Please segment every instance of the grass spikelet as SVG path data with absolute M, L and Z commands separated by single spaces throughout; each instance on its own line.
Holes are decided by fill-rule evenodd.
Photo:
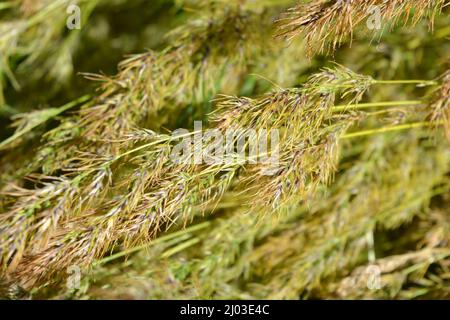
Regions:
M 442 170 L 431 180 L 427 174 L 420 174 L 422 160 L 419 154 L 407 164 L 399 164 L 394 161 L 384 164 L 377 153 L 367 153 L 373 162 L 362 162 L 362 171 L 358 172 L 358 167 L 353 167 L 346 175 L 349 180 L 340 180 L 344 189 L 340 189 L 339 183 L 335 186 L 339 193 L 334 198 L 336 202 L 328 208 L 319 209 L 323 216 L 317 212 L 299 221 L 298 227 L 290 232 L 285 232 L 279 237 L 275 237 L 255 251 L 256 266 L 264 265 L 264 269 L 255 271 L 257 276 L 272 279 L 263 286 L 270 287 L 267 293 L 272 298 L 293 298 L 297 296 L 307 296 L 313 288 L 320 287 L 321 281 L 324 277 L 332 275 L 346 265 L 351 265 L 357 262 L 362 252 L 368 250 L 366 238 L 367 230 L 374 229 L 378 224 L 392 229 L 405 221 L 409 221 L 433 195 L 434 189 L 443 180 L 442 172 L 446 170 L 446 159 L 435 154 L 436 160 L 426 159 L 430 168 L 438 164 Z M 404 194 L 400 192 L 386 193 L 378 189 L 384 184 L 374 176 L 369 179 L 370 172 L 384 172 L 383 170 L 389 170 L 390 174 L 386 178 L 396 183 L 387 188 L 400 188 L 413 182 L 422 187 L 421 191 Z M 366 186 L 356 194 L 352 194 L 343 190 L 351 190 L 355 187 L 354 183 L 361 183 Z M 407 166 L 411 171 L 411 175 L 404 175 L 398 168 Z M 413 153 L 417 151 L 406 142 L 402 147 Z M 394 154 L 393 157 L 402 157 L 402 153 Z M 323 236 L 328 232 L 332 232 L 333 236 Z M 372 171 L 370 165 L 376 166 L 377 170 Z M 275 248 L 283 248 L 283 253 Z M 263 289 L 257 285 L 256 290 Z M 393 214 L 401 211 L 401 215 Z M 320 226 L 317 230 L 313 225 Z M 343 199 L 342 194 L 348 194 Z M 296 255 L 296 250 L 302 250 Z M 317 242 L 313 240 L 317 236 Z M 322 239 L 334 239 L 331 241 Z M 411 137 L 412 141 L 417 138 Z M 377 198 L 382 195 L 383 199 Z M 287 246 L 292 249 L 286 250 Z
M 442 77 L 442 83 L 440 87 L 436 89 L 431 98 L 429 102 L 429 107 L 431 110 L 430 114 L 428 117 L 431 122 L 436 123 L 443 123 L 444 125 L 445 131 L 448 139 L 450 139 L 450 73 L 448 70 Z
M 319 0 L 306 3 L 301 3 L 287 11 L 278 22 L 279 26 L 278 36 L 286 38 L 289 41 L 301 35 L 305 38 L 308 44 L 310 55 L 317 52 L 326 54 L 332 52 L 348 38 L 352 38 L 356 27 L 367 21 L 373 14 L 372 8 L 379 10 L 381 21 L 382 23 L 394 26 L 401 23 L 409 23 L 413 25 L 417 24 L 421 19 L 429 18 L 431 27 L 436 15 L 440 13 L 444 7 L 448 4 L 446 0 L 422 0 L 413 2 L 405 0 L 392 0 L 388 1 L 378 0 L 373 0 L 367 1 L 363 0 L 351 1 L 329 0 Z
M 0 187 L 0 299 L 96 299 L 100 298 L 179 299 L 406 299 L 449 298 L 449 144 L 450 130 L 448 57 L 449 17 L 447 0 L 308 0 L 231 0 L 151 0 L 152 7 L 144 0 L 54 0 L 19 0 L 0 3 L 0 123 Z M 68 4 L 80 5 L 82 16 L 81 30 L 69 30 L 66 25 Z M 67 286 L 68 273 L 74 266 L 83 273 L 77 286 Z M 326 60 L 331 52 L 335 61 Z
M 76 222 L 72 222 L 70 218 L 78 207 L 66 208 L 67 224 L 78 230 L 76 239 L 69 237 L 65 246 L 51 244 L 61 242 L 60 236 L 52 240 L 42 255 L 32 254 L 39 259 L 53 258 L 60 253 L 65 259 L 56 259 L 59 266 L 55 270 L 64 268 L 65 262 L 90 264 L 94 258 L 101 256 L 120 239 L 128 246 L 151 239 L 162 227 L 166 228 L 181 218 L 185 223 L 191 219 L 193 206 L 206 206 L 219 199 L 243 166 L 239 161 L 203 167 L 188 162 L 180 165 L 173 164 L 170 158 L 171 136 L 156 135 L 148 131 L 138 131 L 117 145 L 120 151 L 130 140 L 141 141 L 147 135 L 150 142 L 125 152 L 115 157 L 96 160 L 89 154 L 77 156 L 77 166 L 67 168 L 72 185 L 84 184 L 83 193 L 66 194 L 53 194 L 71 205 L 71 199 L 84 198 L 83 194 L 94 197 L 106 193 L 108 188 L 98 186 L 111 179 L 111 170 L 118 165 L 129 155 L 136 153 L 130 162 L 136 167 L 130 182 L 123 186 L 112 181 L 108 185 L 116 185 L 112 190 L 126 190 L 127 193 L 103 204 L 96 202 L 97 209 L 82 218 L 74 218 Z M 282 135 L 290 138 L 280 146 L 281 162 L 283 167 L 272 180 L 261 173 L 268 169 L 264 166 L 251 169 L 249 174 L 241 179 L 249 190 L 262 183 L 267 183 L 267 188 L 259 190 L 257 194 L 261 207 L 268 205 L 275 208 L 294 195 L 302 197 L 302 193 L 322 183 L 328 182 L 336 161 L 336 139 L 327 137 L 336 134 L 336 128 L 330 129 L 328 123 L 334 115 L 331 108 L 334 96 L 340 92 L 345 96 L 351 92 L 361 93 L 358 89 L 361 85 L 357 80 L 344 77 L 338 82 L 330 70 L 326 70 L 328 77 L 314 77 L 305 86 L 305 94 L 301 89 L 276 93 L 255 103 L 248 99 L 226 100 L 219 101 L 219 115 L 215 119 L 221 131 L 231 128 L 225 123 L 232 117 L 236 128 L 250 127 L 255 130 L 275 126 L 283 131 Z M 41 276 L 41 272 L 32 272 L 36 265 L 45 265 L 48 269 L 50 264 L 26 259 L 25 265 L 30 265 L 23 274 L 30 277 Z M 89 247 L 90 253 L 87 257 L 81 254 L 74 256 L 75 261 L 70 260 L 70 255 L 76 247 Z M 324 93 L 315 93 L 320 85 L 319 79 L 324 79 L 323 84 L 329 97 L 323 101 Z M 78 204 L 86 212 L 90 211 L 83 202 Z M 97 226 L 96 230 L 88 231 L 92 222 Z M 19 197 L 18 210 L 24 210 Z M 303 121 L 307 117 L 315 120 L 309 123 Z M 321 134 L 328 138 L 321 142 Z M 298 166 L 297 171 L 292 171 L 293 165 Z M 17 216 L 13 210 L 8 216 Z M 37 205 L 32 202 L 24 207 Z M 65 226 L 57 229 L 68 230 Z M 339 68 L 335 73 L 342 73 Z M 18 250 L 20 257 L 23 250 Z M 105 172 L 109 172 L 107 180 Z M 339 121 L 345 120 L 340 116 Z

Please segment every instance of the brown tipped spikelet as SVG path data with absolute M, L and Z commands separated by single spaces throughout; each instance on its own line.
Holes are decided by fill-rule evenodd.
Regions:
M 0 200 L 0 299 L 405 299 L 450 298 L 449 178 L 450 146 L 449 2 L 445 0 L 259 0 L 151 0 L 113 0 L 0 1 L 0 123 Z M 72 270 L 82 277 L 73 281 Z
M 429 18 L 431 27 L 436 16 L 449 3 L 445 0 L 421 0 L 417 1 L 397 0 L 316 0 L 306 3 L 302 3 L 288 10 L 278 21 L 279 25 L 278 37 L 283 37 L 290 41 L 294 38 L 301 36 L 305 38 L 311 54 L 316 53 L 329 53 L 333 51 L 348 38 L 352 38 L 356 27 L 372 19 L 372 24 L 377 23 L 388 24 L 394 26 L 402 22 L 414 25 L 424 18 Z M 370 28 L 381 29 L 382 26 L 374 26 Z

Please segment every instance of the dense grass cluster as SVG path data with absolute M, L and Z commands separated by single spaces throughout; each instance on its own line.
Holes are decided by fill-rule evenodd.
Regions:
M 351 0 L 259 0 L 151 0 L 113 0 L 13 0 L 0 3 L 0 252 L 0 298 L 46 298 L 223 299 L 376 298 L 405 299 L 450 297 L 450 64 L 449 0 Z M 230 128 L 239 132 L 234 141 L 245 141 L 244 150 L 251 147 L 244 130 L 274 130 L 279 132 L 278 165 L 241 161 L 235 149 L 229 156 L 233 161 L 216 163 L 175 162 L 171 158 L 178 128 L 192 129 L 195 120 L 224 135 Z M 81 30 L 67 30 L 67 5 L 77 4 L 82 12 Z M 74 287 L 67 281 L 74 267 L 82 273 L 80 282 Z M 213 141 L 202 141 L 203 148 L 214 148 Z

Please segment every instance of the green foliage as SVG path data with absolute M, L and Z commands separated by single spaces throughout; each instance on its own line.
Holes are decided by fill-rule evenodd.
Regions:
M 69 2 L 81 6 L 82 30 L 66 29 L 68 1 L 20 0 L 0 3 L 0 116 L 5 124 L 0 130 L 0 298 L 66 298 L 213 299 L 386 298 L 390 299 L 449 298 L 450 228 L 449 208 L 450 120 L 449 29 L 448 0 L 377 0 L 363 1 L 313 0 L 309 1 L 191 0 L 126 1 L 82 0 Z M 219 163 L 174 162 L 170 154 L 178 139 L 174 134 L 179 127 L 191 129 L 196 119 L 223 134 L 234 128 L 247 149 L 251 148 L 243 130 L 279 130 L 279 164 L 242 162 L 235 150 L 229 155 L 234 161 Z M 67 287 L 68 270 L 74 266 L 83 271 L 77 288 Z M 378 12 L 381 30 L 368 28 L 366 21 Z M 215 145 L 210 141 L 202 143 L 209 149 Z

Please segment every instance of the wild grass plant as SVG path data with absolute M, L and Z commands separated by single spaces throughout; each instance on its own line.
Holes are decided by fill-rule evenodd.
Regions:
M 298 1 L 251 0 L 153 1 L 130 0 L 30 1 L 20 0 L 0 4 L 0 60 L 2 125 L 0 148 L 0 296 L 4 298 L 273 299 L 450 298 L 449 141 L 450 137 L 449 2 L 444 0 Z M 209 160 L 207 152 L 220 149 L 216 139 L 196 139 L 195 122 L 223 137 L 234 129 L 226 160 L 194 162 L 192 157 Z M 255 149 L 254 157 L 275 160 L 258 162 L 250 156 L 254 137 L 247 132 L 277 131 L 276 158 L 272 149 Z M 68 5 L 77 5 L 81 13 L 81 29 L 67 29 Z M 195 153 L 175 162 L 173 149 L 186 137 L 185 147 Z M 115 76 L 110 66 L 117 63 Z

